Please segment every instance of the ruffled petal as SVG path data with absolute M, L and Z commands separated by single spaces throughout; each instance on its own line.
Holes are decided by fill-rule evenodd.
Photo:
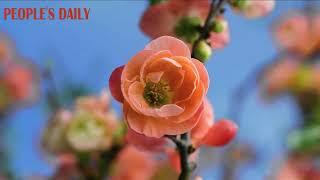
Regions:
M 209 87 L 210 81 L 209 75 L 207 70 L 203 63 L 202 63 L 199 61 L 195 59 L 192 59 L 192 61 L 196 67 L 198 71 L 200 78 L 200 79 L 204 86 L 206 90 L 207 93 Z
M 205 136 L 209 130 L 212 125 L 214 121 L 214 115 L 213 108 L 211 104 L 207 98 L 206 98 L 203 103 L 205 104 L 202 106 L 203 110 L 203 112 L 197 125 L 193 128 L 191 132 L 191 136 L 192 144 L 196 147 L 198 147 L 201 143 L 201 141 Z
M 195 65 L 188 59 L 184 57 L 179 56 L 171 57 L 171 59 L 173 59 L 182 65 L 182 70 L 184 70 L 184 78 L 182 83 L 180 87 L 176 91 L 175 89 L 174 95 L 173 102 L 178 103 L 184 101 L 188 101 L 186 100 L 190 99 L 197 87 L 197 84 L 198 86 L 200 80 L 198 71 Z
M 173 104 L 162 105 L 158 110 L 157 108 L 157 115 L 160 117 L 166 117 L 177 116 L 181 114 L 182 112 L 183 114 L 184 109 L 177 105 Z
M 159 138 L 165 135 L 176 135 L 185 133 L 191 130 L 197 123 L 199 121 L 199 117 L 201 113 L 201 111 L 199 111 L 191 118 L 181 123 L 175 123 L 171 121 L 165 120 L 162 118 L 156 118 L 139 114 L 131 108 L 129 107 L 127 103 L 125 103 L 124 106 L 124 115 L 129 127 L 135 131 L 139 133 L 143 134 L 149 137 L 154 137 Z
M 188 46 L 182 41 L 176 38 L 169 36 L 162 36 L 150 42 L 145 48 L 145 50 L 151 50 L 155 52 L 166 50 L 168 50 L 175 56 L 183 56 L 189 58 L 191 57 L 191 53 Z
M 161 79 L 161 77 L 162 77 L 164 73 L 163 71 L 158 71 L 160 72 L 156 72 L 148 73 L 146 79 L 154 83 L 158 83 Z
M 151 56 L 152 52 L 147 50 L 143 50 L 133 57 L 125 66 L 122 73 L 121 80 L 121 90 L 125 100 L 128 101 L 129 101 L 128 92 L 129 86 L 135 81 L 139 79 L 140 71 L 143 64 L 147 59 Z
M 129 88 L 128 92 L 130 101 L 128 101 L 128 102 L 133 109 L 142 114 L 147 116 L 151 116 L 157 118 L 162 117 L 162 118 L 166 117 L 177 116 L 181 114 L 184 110 L 184 109 L 174 104 L 170 104 L 164 105 L 159 108 L 153 108 L 148 105 L 145 100 L 143 96 L 144 87 L 142 83 L 138 82 L 134 82 Z
M 156 138 L 148 137 L 142 134 L 140 134 L 129 128 L 128 128 L 126 136 L 126 140 L 128 144 L 131 144 L 138 148 L 138 149 L 148 151 L 160 151 L 164 150 L 164 148 L 166 141 L 164 138 Z
M 151 55 L 143 64 L 140 71 L 140 81 L 143 82 L 144 82 L 147 74 L 150 73 L 155 72 L 164 71 L 165 67 L 164 66 L 163 68 L 164 64 L 160 65 L 160 64 L 155 68 L 154 69 L 150 69 L 150 64 L 154 64 L 154 62 L 156 62 L 163 58 L 167 58 L 171 56 L 172 56 L 171 52 L 166 50 L 164 51 L 160 51 L 156 53 Z

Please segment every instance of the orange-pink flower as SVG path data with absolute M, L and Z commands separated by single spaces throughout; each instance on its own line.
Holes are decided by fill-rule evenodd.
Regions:
M 163 36 L 150 42 L 145 48 L 131 59 L 125 66 L 121 74 L 121 87 L 119 87 L 119 83 L 111 81 L 110 86 L 113 95 L 121 92 L 124 98 L 123 105 L 123 110 L 126 121 L 130 128 L 139 133 L 151 137 L 161 137 L 165 135 L 175 135 L 184 133 L 190 131 L 198 122 L 203 109 L 203 101 L 209 86 L 209 79 L 207 71 L 203 64 L 197 60 L 191 58 L 190 51 L 187 45 L 183 42 L 175 38 L 167 36 Z
M 152 157 L 150 153 L 144 152 L 138 150 L 134 147 L 129 145 L 124 148 L 119 154 L 115 162 L 114 166 L 114 170 L 111 175 L 111 180 L 150 180 L 153 175 L 156 169 L 156 163 L 154 159 L 152 159 Z
M 140 26 L 142 31 L 147 35 L 152 38 L 156 38 L 161 36 L 168 35 L 174 36 L 174 31 L 175 27 L 183 17 L 199 17 L 203 22 L 206 17 L 209 11 L 209 0 L 168 0 L 168 1 L 154 5 L 150 6 L 144 13 L 140 21 Z
M 280 47 L 281 48 L 298 53 L 304 55 L 308 55 L 313 52 L 319 47 L 320 43 L 320 37 L 318 33 L 320 29 L 320 16 L 317 14 L 313 16 L 308 16 L 301 13 L 297 13 L 295 14 L 291 14 L 283 18 L 277 23 L 275 24 L 274 28 L 274 32 L 275 38 Z

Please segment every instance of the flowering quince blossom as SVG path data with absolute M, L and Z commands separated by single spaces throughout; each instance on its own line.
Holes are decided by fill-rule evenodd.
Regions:
M 167 35 L 179 37 L 188 43 L 193 43 L 199 36 L 199 27 L 203 25 L 209 11 L 210 5 L 208 0 L 169 0 L 158 4 L 149 6 L 148 8 L 144 13 L 140 21 L 140 27 L 143 32 L 148 36 L 152 38 L 157 38 L 161 36 Z M 213 49 L 218 49 L 222 48 L 229 43 L 230 40 L 228 24 L 221 14 L 221 17 L 216 18 L 215 25 L 210 35 L 209 41 Z
M 82 151 L 103 150 L 108 148 L 112 145 L 113 135 L 117 128 L 116 116 L 113 112 L 107 109 L 109 99 L 106 93 L 103 93 L 100 98 L 90 97 L 85 97 L 79 98 L 76 104 L 76 108 L 70 123 L 67 129 L 66 136 L 68 142 L 72 148 L 78 151 Z
M 320 42 L 319 30 L 320 32 L 320 15 L 317 13 L 313 15 L 308 15 L 301 13 L 294 13 L 284 17 L 278 22 L 274 25 L 274 33 L 276 42 L 279 44 L 280 48 L 286 49 L 302 55 L 304 56 L 312 53 L 319 48 Z
M 197 60 L 191 58 L 190 51 L 187 45 L 181 41 L 175 38 L 167 36 L 163 36 L 152 41 L 140 52 L 136 55 L 124 66 L 122 71 L 114 71 L 112 77 L 121 76 L 121 83 L 109 81 L 110 90 L 112 95 L 116 97 L 122 97 L 118 94 L 122 92 L 124 118 L 131 129 L 141 134 L 151 137 L 161 137 L 165 135 L 175 135 L 184 133 L 189 131 L 199 122 L 199 117 L 204 110 L 203 102 L 209 86 L 209 79 L 207 71 L 203 64 Z
M 203 112 L 199 116 L 199 121 L 195 127 L 191 131 L 191 139 L 193 147 L 196 148 L 200 147 L 201 145 L 210 146 L 215 146 L 213 147 L 222 146 L 228 144 L 235 136 L 237 132 L 237 126 L 232 122 L 228 120 L 221 120 L 215 123 L 214 122 L 214 117 L 213 108 L 208 99 L 205 99 L 203 105 Z M 141 150 L 148 151 L 157 151 L 159 152 L 165 150 L 168 146 L 168 142 L 163 138 L 158 138 L 148 137 L 142 134 L 137 133 L 129 128 L 126 135 L 127 144 L 131 144 Z
M 114 113 L 109 106 L 109 95 L 104 91 L 100 97 L 87 96 L 78 98 L 73 111 L 69 111 L 63 110 L 58 112 L 51 121 L 47 129 L 44 134 L 43 141 L 43 145 L 48 152 L 59 153 L 72 152 L 74 151 L 79 152 L 100 151 L 108 149 L 112 145 L 115 131 L 118 127 L 117 119 Z
M 272 11 L 275 5 L 275 0 L 230 0 L 233 8 L 236 12 L 248 18 L 256 18 L 267 15 L 269 13 Z

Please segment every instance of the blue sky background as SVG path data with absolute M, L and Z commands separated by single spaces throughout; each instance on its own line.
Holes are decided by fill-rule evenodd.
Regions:
M 103 1 L 76 1 L 42 2 L 38 1 L 24 2 L 0 2 L 1 16 L 3 7 L 84 7 L 91 8 L 90 21 L 0 21 L 0 30 L 8 34 L 16 44 L 17 50 L 20 54 L 38 65 L 43 66 L 48 58 L 54 59 L 54 75 L 59 87 L 67 79 L 74 82 L 82 83 L 88 86 L 92 92 L 98 93 L 107 86 L 108 77 L 114 68 L 125 63 L 137 52 L 142 49 L 149 40 L 139 29 L 138 24 L 141 15 L 147 5 L 147 1 L 137 0 L 107 0 Z M 249 20 L 234 14 L 228 9 L 226 16 L 229 21 L 232 39 L 230 44 L 225 49 L 214 52 L 214 56 L 207 65 L 212 82 L 208 96 L 214 105 L 216 117 L 227 117 L 227 110 L 230 100 L 231 93 L 234 89 L 254 67 L 269 60 L 275 55 L 276 51 L 270 32 L 270 26 L 276 18 L 290 10 L 300 8 L 304 5 L 304 1 L 294 0 L 283 0 L 277 2 L 275 11 L 269 16 L 256 20 Z M 257 164 L 244 167 L 241 171 L 239 179 L 251 180 L 262 179 L 272 172 L 275 162 L 283 157 L 285 136 L 296 123 L 298 114 L 293 111 L 295 107 L 289 98 L 282 98 L 272 103 L 267 103 L 262 100 L 257 90 L 251 92 L 244 105 L 238 138 L 254 144 L 258 151 L 259 159 Z M 8 141 L 12 149 L 11 153 L 13 157 L 13 167 L 17 174 L 21 175 L 42 174 L 52 174 L 52 168 L 45 159 L 39 148 L 39 137 L 47 119 L 48 113 L 45 109 L 42 90 L 40 102 L 31 107 L 26 108 L 9 116 Z M 199 172 L 207 179 L 217 179 L 214 167 L 209 167 Z M 120 107 L 114 102 L 116 108 Z

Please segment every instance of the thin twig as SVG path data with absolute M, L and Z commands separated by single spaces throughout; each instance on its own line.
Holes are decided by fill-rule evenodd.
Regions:
M 192 50 L 192 57 L 194 57 L 196 46 L 203 40 L 208 38 L 210 34 L 212 22 L 213 22 L 214 18 L 220 14 L 220 12 L 224 5 L 228 0 L 219 0 L 216 6 L 215 3 L 216 0 L 212 0 L 208 16 L 203 27 L 200 30 L 200 35 L 198 39 L 197 39 L 193 45 Z

